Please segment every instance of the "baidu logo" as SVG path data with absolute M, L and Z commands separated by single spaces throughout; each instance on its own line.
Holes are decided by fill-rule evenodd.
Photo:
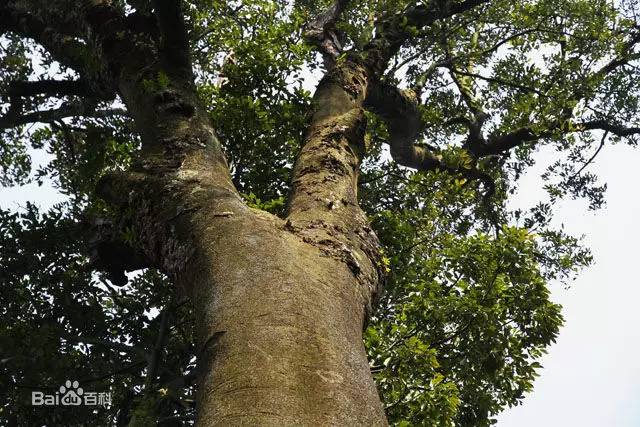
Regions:
M 107 406 L 111 405 L 111 394 L 107 393 L 85 392 L 79 385 L 78 381 L 65 380 L 64 385 L 60 386 L 59 391 L 53 394 L 48 394 L 38 391 L 32 391 L 32 405 L 37 406 L 79 406 L 81 405 L 94 406 L 98 405 Z
M 65 385 L 60 386 L 61 401 L 62 405 L 68 406 L 69 405 L 74 406 L 78 406 L 82 404 L 82 399 L 83 389 L 79 387 L 78 381 L 73 381 L 73 384 L 70 380 L 66 380 Z

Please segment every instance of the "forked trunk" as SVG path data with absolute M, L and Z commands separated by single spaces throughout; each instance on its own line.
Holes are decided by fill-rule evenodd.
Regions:
M 106 199 L 124 208 L 123 223 L 137 231 L 137 248 L 150 263 L 166 272 L 180 289 L 191 296 L 195 308 L 199 366 L 198 425 L 287 425 L 291 426 L 344 425 L 386 426 L 385 414 L 369 369 L 361 333 L 382 282 L 379 243 L 357 201 L 357 171 L 365 149 L 363 103 L 367 79 L 363 68 L 354 64 L 337 68 L 324 79 L 316 93 L 317 108 L 295 168 L 287 218 L 283 220 L 265 212 L 251 209 L 245 205 L 231 182 L 229 171 L 209 118 L 197 99 L 192 84 L 177 77 L 174 83 L 151 94 L 135 80 L 122 80 L 120 90 L 140 129 L 143 141 L 143 155 L 129 172 L 104 177 L 98 192 Z
M 371 376 L 362 338 L 366 302 L 355 275 L 344 263 L 327 256 L 319 249 L 287 230 L 283 220 L 246 209 L 227 216 L 205 215 L 196 231 L 202 235 L 197 239 L 198 253 L 182 279 L 192 291 L 197 321 L 200 379 L 198 395 L 198 425 L 276 425 L 280 426 L 359 425 L 373 426 L 386 424 L 381 402 Z

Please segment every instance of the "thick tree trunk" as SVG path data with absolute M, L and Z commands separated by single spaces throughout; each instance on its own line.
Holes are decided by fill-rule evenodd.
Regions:
M 198 253 L 179 281 L 191 291 L 199 323 L 197 329 L 201 375 L 198 403 L 198 425 L 386 425 L 385 415 L 370 371 L 362 339 L 362 331 L 381 281 L 377 260 L 379 256 L 378 242 L 357 202 L 356 192 L 358 167 L 364 151 L 364 117 L 361 107 L 367 80 L 361 67 L 343 67 L 325 79 L 316 93 L 318 106 L 295 169 L 287 219 L 282 220 L 266 213 L 251 210 L 234 198 L 216 199 L 214 208 L 192 223 Z
M 181 279 L 191 289 L 198 323 L 199 360 L 201 372 L 198 400 L 198 425 L 310 425 L 383 425 L 387 422 L 370 372 L 361 336 L 366 304 L 360 285 L 347 265 L 332 258 L 286 229 L 286 223 L 269 215 L 238 206 L 233 215 L 218 216 L 213 212 L 203 216 L 196 225 L 199 251 Z
M 210 123 L 191 93 L 176 86 L 146 98 L 133 91 L 127 98 L 149 148 L 131 172 L 103 179 L 100 194 L 129 211 L 126 221 L 136 230 L 143 255 L 172 278 L 177 286 L 192 297 L 197 321 L 199 384 L 197 403 L 198 425 L 386 425 L 385 414 L 369 369 L 361 334 L 380 284 L 377 241 L 356 201 L 357 168 L 361 154 L 363 115 L 358 108 L 322 115 L 312 126 L 296 169 L 290 212 L 286 220 L 247 207 L 235 190 Z

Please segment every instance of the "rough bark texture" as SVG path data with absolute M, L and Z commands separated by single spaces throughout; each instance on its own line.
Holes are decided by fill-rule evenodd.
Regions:
M 203 374 L 199 387 L 199 425 L 385 425 L 384 414 L 370 372 L 361 336 L 365 302 L 353 273 L 345 263 L 330 256 L 287 229 L 286 223 L 269 215 L 238 206 L 233 215 L 218 218 L 205 213 L 195 228 L 206 240 L 195 245 L 203 251 L 194 258 L 194 267 L 188 269 L 184 280 L 193 286 L 193 299 L 199 319 L 198 333 Z
M 155 133 L 163 143 L 162 156 L 148 155 L 128 174 L 103 179 L 101 195 L 133 213 L 127 220 L 140 238 L 139 246 L 148 260 L 170 275 L 192 298 L 198 323 L 197 335 L 200 378 L 198 404 L 198 425 L 385 425 L 385 417 L 369 368 L 361 336 L 363 325 L 381 281 L 377 266 L 378 243 L 356 201 L 356 171 L 362 151 L 362 112 L 356 108 L 344 114 L 321 116 L 309 131 L 308 141 L 299 159 L 289 216 L 286 220 L 246 207 L 232 185 L 222 157 L 215 158 L 217 146 L 209 122 L 199 119 L 198 104 L 182 101 L 191 98 L 176 91 L 169 102 L 183 105 L 166 116 L 163 101 L 145 112 L 144 123 L 157 123 Z M 343 126 L 354 130 L 344 133 Z

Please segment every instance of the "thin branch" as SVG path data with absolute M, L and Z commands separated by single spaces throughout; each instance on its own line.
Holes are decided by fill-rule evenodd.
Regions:
M 473 323 L 474 322 L 470 321 L 450 335 L 439 340 L 431 343 L 429 343 L 429 347 L 433 348 L 444 344 L 458 337 L 464 333 L 470 328 Z
M 473 146 L 481 143 L 483 139 L 482 130 L 484 124 L 487 118 L 487 114 L 484 111 L 481 104 L 474 94 L 473 88 L 474 82 L 468 74 L 459 73 L 453 66 L 452 57 L 445 34 L 443 36 L 442 44 L 443 49 L 446 53 L 447 63 L 446 67 L 449 69 L 450 75 L 458 90 L 463 100 L 469 109 L 473 117 L 468 123 L 469 134 L 468 139 L 468 145 Z M 479 33 L 477 27 L 472 37 L 472 45 L 477 48 Z M 471 73 L 473 69 L 473 63 L 470 59 L 467 65 L 467 73 Z M 461 79 L 459 75 L 467 77 L 466 79 Z
M 399 337 L 390 344 L 384 351 L 386 353 L 390 351 L 397 346 L 406 342 L 406 340 L 414 336 L 420 332 L 417 327 L 414 327 L 406 334 L 400 337 Z
M 102 118 L 120 115 L 126 115 L 128 111 L 118 108 L 99 110 L 92 109 L 88 104 L 77 102 L 71 102 L 62 105 L 60 108 L 33 112 L 23 114 L 19 114 L 12 107 L 6 115 L 0 118 L 0 129 L 6 129 L 19 126 L 30 123 L 49 123 L 61 120 L 65 118 L 80 116 L 96 118 Z
M 390 176 L 394 176 L 394 172 L 392 171 L 387 171 L 371 178 L 365 180 L 363 179 L 359 179 L 358 182 L 359 185 L 365 185 L 379 180 L 385 177 Z
M 110 348 L 119 351 L 117 352 L 131 353 L 135 354 L 148 361 L 148 354 L 140 348 L 133 346 L 131 346 L 117 342 L 103 340 L 98 338 L 85 336 L 76 336 L 66 333 L 61 333 L 60 337 L 69 342 L 82 343 Z
M 147 363 L 145 360 L 140 360 L 130 364 L 107 373 L 99 376 L 83 378 L 78 380 L 80 383 L 85 384 L 100 381 L 104 379 L 112 377 L 116 375 L 122 374 L 137 367 L 141 367 Z
M 149 392 L 151 386 L 155 380 L 157 373 L 161 355 L 164 345 L 166 335 L 168 328 L 168 307 L 162 310 L 160 317 L 160 323 L 156 342 L 149 360 L 147 376 L 145 382 L 145 390 Z
M 495 77 L 490 77 L 470 72 L 457 69 L 453 69 L 454 72 L 461 75 L 478 78 L 482 80 L 488 81 L 488 82 L 515 88 L 525 92 L 529 92 L 537 94 L 537 95 L 546 97 L 547 95 L 543 92 L 529 86 L 527 86 L 511 81 Z
M 404 13 L 390 16 L 378 23 L 375 37 L 365 46 L 364 51 L 368 67 L 372 71 L 374 76 L 381 76 L 386 68 L 390 59 L 395 55 L 404 43 L 415 37 L 415 30 L 426 27 L 441 19 L 445 19 L 473 9 L 489 2 L 491 0 L 466 0 L 461 2 L 441 1 L 430 1 L 426 4 L 421 4 L 408 8 Z
M 627 64 L 632 61 L 640 58 L 640 53 L 632 53 L 630 54 L 626 54 L 615 58 L 611 61 L 598 70 L 594 75 L 600 76 L 604 76 L 608 74 L 612 71 L 619 67 Z M 622 50 L 624 52 L 630 52 L 636 44 L 640 43 L 640 31 L 639 31 L 627 42 Z
M 599 145 L 596 151 L 588 161 L 584 163 L 582 167 L 568 180 L 572 181 L 576 178 L 593 162 L 600 152 L 604 146 L 606 141 L 606 139 L 609 133 L 609 131 L 605 131 L 602 137 Z

